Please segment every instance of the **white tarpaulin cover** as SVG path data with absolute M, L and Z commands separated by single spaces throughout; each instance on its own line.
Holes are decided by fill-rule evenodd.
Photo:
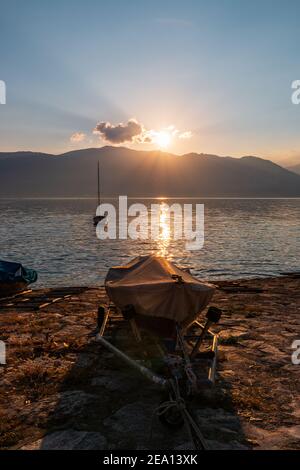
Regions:
M 210 301 L 215 289 L 213 285 L 200 281 L 189 273 L 179 268 L 174 264 L 167 260 L 161 257 L 152 255 L 150 256 L 141 256 L 132 260 L 126 265 L 113 267 L 109 269 L 105 282 L 106 291 L 111 300 L 117 307 L 122 308 L 130 304 L 134 306 L 137 314 L 170 319 L 182 324 L 187 324 L 193 321 L 206 306 Z

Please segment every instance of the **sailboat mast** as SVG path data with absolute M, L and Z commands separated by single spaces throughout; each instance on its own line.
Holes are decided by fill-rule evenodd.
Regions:
M 98 160 L 98 207 L 100 204 L 100 165 Z

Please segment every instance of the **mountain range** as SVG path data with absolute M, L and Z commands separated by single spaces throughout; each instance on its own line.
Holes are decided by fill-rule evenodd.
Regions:
M 287 168 L 291 171 L 300 175 L 300 164 L 296 164 L 298 165 L 295 165 L 291 167 Z
M 44 153 L 26 152 L 0 153 L 0 197 L 92 197 L 97 195 L 97 162 L 100 161 L 101 173 L 101 195 L 106 196 L 126 195 L 140 197 L 166 196 L 183 197 L 300 197 L 300 175 L 265 159 L 249 156 L 238 158 L 192 153 L 180 156 L 160 151 L 137 151 L 122 147 L 105 146 L 101 148 L 92 148 L 73 151 L 59 155 L 53 155 Z

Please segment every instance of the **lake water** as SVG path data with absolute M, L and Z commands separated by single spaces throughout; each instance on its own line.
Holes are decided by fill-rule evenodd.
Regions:
M 182 266 L 190 267 L 195 275 L 205 279 L 231 279 L 236 278 L 275 275 L 281 271 L 300 270 L 299 254 L 300 250 L 300 199 L 234 199 L 142 200 L 129 200 L 128 203 L 141 202 L 149 207 L 151 203 L 160 203 L 163 210 L 165 204 L 175 203 L 205 204 L 205 238 L 204 247 L 197 251 L 188 251 L 185 247 L 185 240 L 173 240 L 169 233 L 162 227 L 160 236 L 154 240 L 98 240 L 91 218 L 95 215 L 96 201 L 91 199 L 45 199 L 7 200 L 1 199 L 0 204 L 0 258 L 19 262 L 38 271 L 39 280 L 36 286 L 46 286 L 97 285 L 102 284 L 109 266 L 124 263 L 137 255 L 155 253 L 163 255 Z M 117 206 L 119 202 L 110 200 L 104 202 L 112 202 Z

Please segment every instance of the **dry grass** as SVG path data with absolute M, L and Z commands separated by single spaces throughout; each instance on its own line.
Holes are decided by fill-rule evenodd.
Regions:
M 233 336 L 222 337 L 221 335 L 219 338 L 219 343 L 223 345 L 235 345 L 239 343 L 240 338 L 237 336 L 231 335 Z
M 68 371 L 67 365 L 55 360 L 51 360 L 50 356 L 45 356 L 35 359 L 28 359 L 23 362 L 14 373 L 12 383 L 18 390 L 26 390 L 26 395 L 29 400 L 33 401 L 53 393 L 58 390 L 61 382 L 66 375 Z
M 275 413 L 278 409 L 278 404 L 272 400 L 270 400 L 270 396 L 268 392 L 265 387 L 259 386 L 239 386 L 239 388 L 233 388 L 231 391 L 231 399 L 234 407 L 238 408 L 239 410 L 248 411 L 252 413 L 256 411 L 264 413 Z
M 1 407 L 0 412 L 0 448 L 12 446 L 18 442 L 21 437 L 20 432 L 16 429 L 19 423 L 15 420 L 11 420 L 6 410 Z
M 2 426 L 0 424 L 0 448 L 6 448 L 11 447 L 17 444 L 18 442 L 22 437 L 22 435 L 20 431 L 12 430 L 1 430 Z

